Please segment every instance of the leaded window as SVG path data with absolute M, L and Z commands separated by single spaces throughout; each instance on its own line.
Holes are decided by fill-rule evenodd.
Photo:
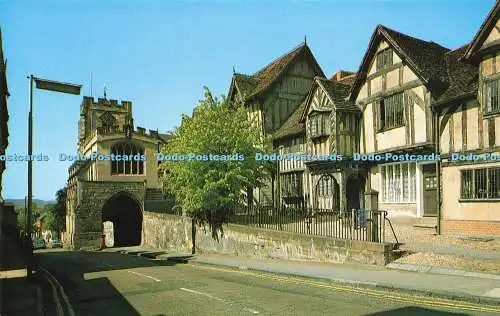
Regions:
M 327 114 L 321 113 L 323 114 L 317 114 L 310 116 L 309 121 L 309 123 L 311 127 L 311 133 L 310 137 L 313 138 L 324 136 L 328 136 L 330 133 L 329 123 L 329 119 L 328 114 Z
M 500 111 L 500 86 L 499 81 L 500 79 L 495 79 L 497 80 L 492 80 L 486 81 L 484 85 L 485 89 L 484 93 L 485 97 L 484 96 L 485 102 L 485 112 L 487 113 L 496 112 Z
M 381 130 L 393 128 L 405 125 L 404 124 L 404 100 L 403 93 L 399 93 L 381 100 L 379 105 L 380 111 L 379 121 L 380 123 L 379 129 Z
M 111 152 L 114 158 L 111 162 L 111 174 L 144 174 L 144 150 L 135 144 L 130 142 L 122 142 L 112 146 Z
M 492 168 L 487 168 L 467 169 L 461 171 L 461 199 L 495 199 L 500 198 L 500 167 L 494 167 Z
M 378 53 L 376 59 L 376 67 L 377 71 L 390 67 L 393 63 L 393 54 L 392 49 L 388 48 L 386 48 Z
M 382 201 L 387 203 L 398 202 L 416 202 L 416 184 L 415 182 L 416 164 L 411 162 L 410 163 L 392 164 L 386 165 L 381 167 L 382 189 Z
M 281 181 L 282 195 L 285 197 L 298 197 L 302 196 L 302 184 L 303 186 L 302 179 L 302 173 L 300 172 L 292 172 L 290 173 L 282 174 L 281 179 L 282 183 Z
M 330 176 L 325 176 L 321 178 L 320 179 L 317 184 L 317 192 L 318 196 L 322 197 L 331 196 L 333 195 L 333 191 L 334 187 L 333 180 Z

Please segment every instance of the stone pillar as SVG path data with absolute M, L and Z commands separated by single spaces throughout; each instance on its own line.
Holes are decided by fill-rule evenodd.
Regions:
M 365 211 L 367 223 L 366 222 L 367 236 L 368 241 L 379 242 L 379 235 L 378 233 L 381 228 L 379 226 L 380 220 L 380 213 L 376 211 L 378 211 L 378 191 L 374 190 L 370 190 L 365 193 Z
M 346 197 L 346 182 L 347 178 L 345 172 L 341 172 L 343 173 L 339 173 L 338 177 L 339 181 L 339 197 L 340 211 L 342 212 L 346 211 L 347 204 Z
M 378 196 L 379 192 L 375 190 L 371 189 L 365 191 L 364 197 L 365 199 L 365 209 L 367 210 L 374 211 L 378 211 Z

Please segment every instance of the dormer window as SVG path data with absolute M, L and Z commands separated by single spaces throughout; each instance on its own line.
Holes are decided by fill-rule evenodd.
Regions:
M 376 59 L 376 70 L 379 71 L 387 68 L 393 65 L 393 56 L 392 49 L 390 48 L 386 48 L 378 53 Z

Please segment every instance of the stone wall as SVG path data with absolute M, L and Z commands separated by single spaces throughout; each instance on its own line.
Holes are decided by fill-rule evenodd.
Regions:
M 143 221 L 143 233 L 142 244 L 148 247 L 168 249 L 174 249 L 180 252 L 191 252 L 192 248 L 192 239 L 191 220 L 186 217 L 150 212 L 144 212 Z
M 142 211 L 144 206 L 145 186 L 145 182 L 115 182 L 101 181 L 103 182 L 78 181 L 77 188 L 77 203 L 76 214 L 75 233 L 71 247 L 76 249 L 88 247 L 99 247 L 101 244 L 101 240 L 103 232 L 102 225 L 102 210 L 106 202 L 115 195 L 122 193 L 128 194 L 138 202 Z
M 232 224 L 224 227 L 224 236 L 217 241 L 212 238 L 212 234 L 209 228 L 196 227 L 196 253 L 218 253 L 262 259 L 276 258 L 290 260 L 302 260 L 335 263 L 355 263 L 384 265 L 393 260 L 392 253 L 393 245 L 388 243 L 384 244 L 351 240 L 337 239 L 264 229 Z M 183 252 L 191 252 L 192 240 L 191 219 L 179 216 L 163 214 L 157 214 L 146 212 L 144 215 L 143 246 L 166 249 Z

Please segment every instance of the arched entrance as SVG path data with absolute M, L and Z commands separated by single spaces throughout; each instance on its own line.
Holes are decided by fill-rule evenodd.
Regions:
M 327 173 L 319 176 L 319 177 L 314 188 L 315 199 L 314 208 L 323 209 L 336 210 L 336 211 L 340 210 L 340 188 L 335 178 L 331 174 Z
M 104 205 L 102 212 L 102 221 L 105 230 L 112 230 L 113 241 L 112 246 L 116 247 L 123 246 L 129 246 L 140 245 L 142 232 L 142 212 L 139 203 L 129 195 L 125 193 L 119 193 L 108 200 Z M 106 222 L 112 222 L 111 226 Z

